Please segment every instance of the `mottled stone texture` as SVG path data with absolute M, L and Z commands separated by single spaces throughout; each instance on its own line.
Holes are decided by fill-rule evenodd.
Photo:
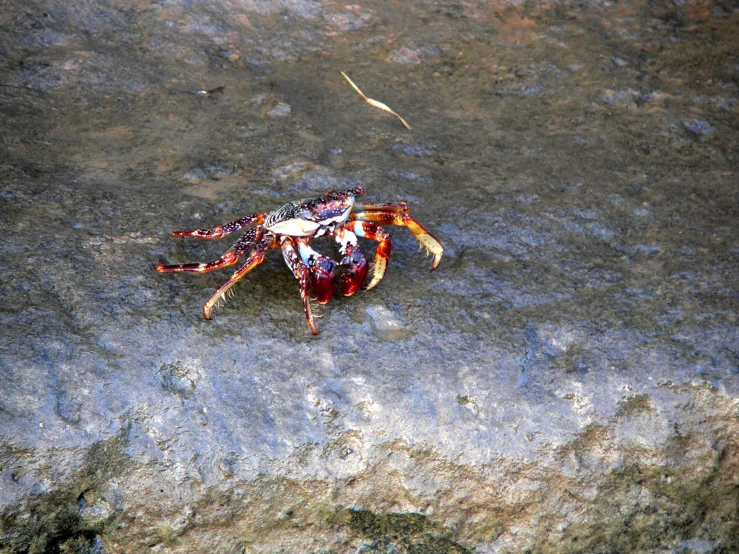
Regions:
M 0 9 L 0 525 L 0 553 L 236 552 L 725 553 L 739 552 L 739 270 L 738 147 L 739 14 L 731 2 L 570 3 L 382 2 L 351 4 L 305 1 L 42 2 L 7 0 Z M 386 279 L 374 290 L 322 306 L 318 338 L 305 325 L 296 283 L 277 252 L 238 285 L 232 298 L 204 322 L 200 307 L 231 270 L 201 275 L 157 275 L 153 264 L 216 259 L 232 242 L 172 238 L 171 230 L 211 226 L 337 187 L 366 186 L 370 202 L 408 201 L 414 215 L 445 243 L 445 256 L 434 274 L 407 229 L 393 228 L 393 255 Z M 361 100 L 339 73 L 345 70 L 368 97 L 384 102 L 406 119 L 412 128 Z M 335 246 L 328 240 L 313 245 L 335 257 Z

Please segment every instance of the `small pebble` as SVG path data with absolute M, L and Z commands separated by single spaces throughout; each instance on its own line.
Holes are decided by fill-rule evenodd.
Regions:
M 395 63 L 401 65 L 415 65 L 421 63 L 419 52 L 405 47 L 391 51 L 385 60 L 388 62 Z
M 289 115 L 291 112 L 291 107 L 288 103 L 280 102 L 274 106 L 267 114 L 268 115 L 274 117 L 279 117 Z
M 690 119 L 682 120 L 682 124 L 685 129 L 697 135 L 707 135 L 712 133 L 716 130 L 706 121 L 702 120 Z

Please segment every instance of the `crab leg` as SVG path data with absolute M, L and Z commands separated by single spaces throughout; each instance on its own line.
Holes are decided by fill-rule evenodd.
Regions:
M 432 272 L 439 265 L 443 252 L 443 248 L 439 241 L 434 237 L 419 223 L 416 220 L 404 213 L 400 203 L 393 205 L 389 205 L 388 210 L 383 210 L 381 206 L 370 206 L 373 210 L 355 212 L 351 214 L 351 219 L 355 221 L 366 221 L 381 224 L 389 224 L 407 227 L 426 250 L 431 253 L 433 257 L 432 266 Z M 376 282 L 376 277 L 374 277 L 372 282 Z
M 374 266 L 372 279 L 369 284 L 364 287 L 364 290 L 369 290 L 375 287 L 384 276 L 387 268 L 387 263 L 392 251 L 392 245 L 390 236 L 388 232 L 378 225 L 372 223 L 361 221 L 354 221 L 344 225 L 344 228 L 352 232 L 357 236 L 380 242 L 375 253 Z
M 355 207 L 357 211 L 363 211 L 378 212 L 376 211 L 399 213 L 408 213 L 409 208 L 406 202 L 400 200 L 400 202 L 388 204 L 377 204 L 355 203 Z
M 217 260 L 209 262 L 178 264 L 173 265 L 155 264 L 155 270 L 162 272 L 191 272 L 202 273 L 211 271 L 234 264 L 252 247 L 254 243 L 261 239 L 263 232 L 261 228 L 257 227 L 249 230 L 227 251 Z
M 318 332 L 315 326 L 310 304 L 309 288 L 310 276 L 310 271 L 308 267 L 296 250 L 295 244 L 291 238 L 285 237 L 281 245 L 285 262 L 299 281 L 300 293 L 307 322 L 313 334 L 317 336 Z
M 247 273 L 263 261 L 267 252 L 272 248 L 276 246 L 276 238 L 271 233 L 266 236 L 260 238 L 243 266 L 236 271 L 230 279 L 219 288 L 203 306 L 203 316 L 208 320 L 212 319 L 212 308 L 221 299 L 225 300 L 226 293 Z
M 211 229 L 207 229 L 203 228 L 199 229 L 173 232 L 173 236 L 184 237 L 195 237 L 205 239 L 214 239 L 223 237 L 250 225 L 255 224 L 262 224 L 267 214 L 263 213 L 258 213 L 242 218 Z
M 356 234 L 345 225 L 336 229 L 332 234 L 340 245 L 340 251 L 343 257 L 338 266 L 346 268 L 340 279 L 340 287 L 343 295 L 350 296 L 354 294 L 363 283 L 366 278 L 369 269 L 369 265 L 363 255 L 359 248 Z M 348 223 L 349 227 L 355 223 Z

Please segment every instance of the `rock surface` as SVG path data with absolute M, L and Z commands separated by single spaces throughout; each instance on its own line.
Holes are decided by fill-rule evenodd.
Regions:
M 0 552 L 482 552 L 597 552 L 726 553 L 739 551 L 739 268 L 737 124 L 739 15 L 729 3 L 494 3 L 261 1 L 20 3 L 3 4 L 1 34 L 0 301 Z M 387 277 L 375 290 L 323 306 L 317 338 L 305 326 L 296 284 L 277 252 L 244 280 L 211 322 L 202 320 L 200 306 L 230 274 L 158 275 L 152 265 L 216 259 L 231 243 L 176 239 L 171 230 L 214 225 L 349 183 L 362 183 L 373 202 L 407 200 L 414 215 L 443 241 L 446 254 L 432 275 L 410 232 L 393 228 L 394 251 Z M 412 128 L 361 101 L 339 73 L 346 70 L 367 95 L 391 106 Z M 336 254 L 329 240 L 316 246 Z

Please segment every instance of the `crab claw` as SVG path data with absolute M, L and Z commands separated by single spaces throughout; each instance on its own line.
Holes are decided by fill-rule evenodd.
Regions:
M 336 266 L 335 262 L 325 257 L 320 257 L 311 267 L 313 291 L 319 304 L 325 304 L 329 302 L 333 294 L 336 287 L 336 278 L 334 274 L 334 270 Z
M 340 286 L 342 294 L 346 296 L 351 296 L 359 289 L 365 280 L 370 266 L 362 254 L 358 249 L 349 249 L 346 256 L 341 260 L 340 265 L 347 268 L 340 279 Z

